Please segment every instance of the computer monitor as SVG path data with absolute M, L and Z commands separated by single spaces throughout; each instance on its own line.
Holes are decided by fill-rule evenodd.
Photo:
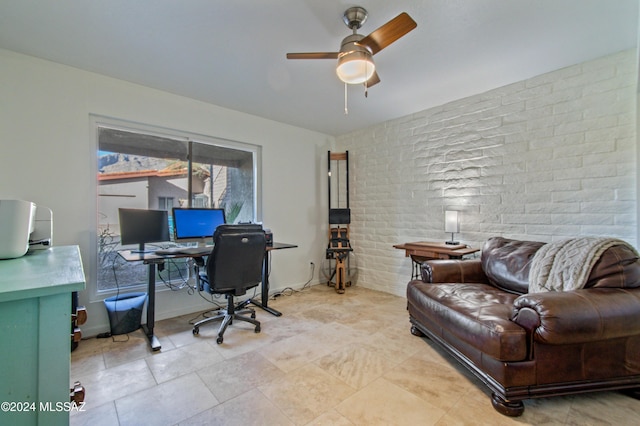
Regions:
M 177 242 L 197 242 L 200 247 L 206 245 L 207 241 L 212 242 L 213 234 L 218 226 L 226 223 L 225 214 L 224 209 L 216 208 L 176 208 L 172 210 L 174 233 L 174 240 Z
M 139 249 L 132 252 L 145 253 L 145 243 L 170 241 L 169 228 L 168 211 L 162 210 L 131 209 L 127 208 L 119 208 L 119 218 L 121 246 L 137 244 Z

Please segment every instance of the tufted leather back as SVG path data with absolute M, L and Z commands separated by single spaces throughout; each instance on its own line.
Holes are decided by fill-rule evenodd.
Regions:
M 594 266 L 590 274 L 585 288 L 594 287 L 623 288 L 633 288 L 640 287 L 640 262 L 637 254 L 627 246 L 623 245 L 617 245 L 610 248 L 603 253 L 599 260 Z
M 537 250 L 546 243 L 541 242 L 525 241 L 507 239 L 502 237 L 492 237 L 486 241 L 483 247 L 481 257 L 482 267 L 490 282 L 494 286 L 512 293 L 524 294 L 528 293 L 530 264 Z
M 530 266 L 533 258 L 538 249 L 546 243 L 540 242 L 513 240 L 500 237 L 492 237 L 486 241 L 482 249 L 481 260 L 482 267 L 490 282 L 494 286 L 513 293 L 524 294 L 528 292 Z M 630 288 L 640 287 L 640 261 L 636 253 L 628 247 L 622 244 L 611 247 L 604 252 L 591 271 L 585 288 L 593 287 Z

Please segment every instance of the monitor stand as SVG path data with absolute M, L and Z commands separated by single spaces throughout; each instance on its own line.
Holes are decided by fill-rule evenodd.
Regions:
M 201 249 L 207 248 L 211 248 L 212 246 L 211 244 L 207 244 L 208 240 L 210 242 L 212 242 L 212 238 L 210 237 L 208 238 L 206 238 L 198 239 L 196 245 L 197 248 L 203 248 Z
M 134 254 L 142 254 L 149 253 L 153 252 L 149 250 L 145 250 L 145 243 L 140 243 L 139 246 L 138 250 L 131 250 L 131 253 Z

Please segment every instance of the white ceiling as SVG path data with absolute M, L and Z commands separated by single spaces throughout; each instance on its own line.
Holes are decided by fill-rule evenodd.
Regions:
M 637 46 L 639 0 L 356 0 L 211 0 L 0 0 L 0 47 L 121 79 L 262 117 L 332 135 L 338 135 L 607 54 Z M 419 24 L 416 29 L 374 56 L 381 83 L 371 88 L 365 100 L 362 86 L 350 86 L 348 92 L 349 115 L 344 115 L 344 87 L 335 74 L 335 60 L 286 60 L 286 52 L 338 51 L 342 39 L 351 33 L 342 21 L 342 13 L 354 4 L 365 7 L 370 16 L 359 32 L 365 36 L 404 10 Z

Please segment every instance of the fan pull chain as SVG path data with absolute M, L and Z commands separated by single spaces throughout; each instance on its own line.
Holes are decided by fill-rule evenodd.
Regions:
M 364 82 L 364 93 L 366 99 L 368 96 L 368 82 L 366 79 Z M 368 69 L 369 63 L 367 63 L 369 62 L 365 63 L 365 67 L 366 73 L 368 73 Z
M 344 84 L 345 89 L 344 98 L 344 111 L 345 115 L 348 115 L 348 97 L 347 92 L 348 94 L 347 87 L 347 83 Z

